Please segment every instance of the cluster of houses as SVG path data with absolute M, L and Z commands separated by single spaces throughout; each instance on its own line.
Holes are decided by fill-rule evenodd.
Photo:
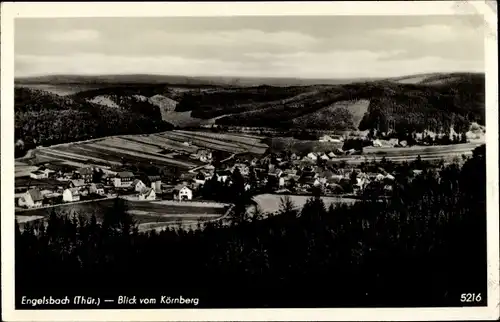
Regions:
M 245 190 L 259 190 L 264 188 L 268 191 L 307 194 L 318 188 L 325 194 L 361 193 L 373 183 L 379 184 L 386 190 L 391 190 L 394 176 L 383 169 L 370 173 L 365 173 L 358 169 L 339 167 L 340 162 L 329 162 L 346 155 L 352 155 L 358 152 L 353 149 L 347 151 L 337 148 L 332 151 L 322 152 L 309 152 L 302 155 L 294 153 L 277 153 L 258 156 L 248 153 L 229 158 L 217 169 L 211 164 L 212 154 L 209 150 L 199 150 L 190 156 L 207 164 L 194 172 L 181 173 L 175 180 L 176 184 L 172 186 L 162 182 L 162 177 L 142 174 L 135 174 L 131 171 L 114 169 L 106 166 L 88 166 L 76 170 L 64 164 L 48 163 L 31 172 L 28 178 L 23 178 L 23 184 L 18 184 L 16 177 L 16 197 L 18 206 L 31 208 L 51 204 L 74 202 L 92 199 L 125 195 L 140 200 L 155 200 L 160 197 L 169 199 L 169 196 L 175 200 L 191 200 L 198 189 L 215 176 L 217 181 L 230 184 L 236 168 L 245 180 Z M 373 146 L 394 146 L 393 142 L 374 140 Z M 325 135 L 320 139 L 327 142 L 340 142 L 343 138 L 334 138 Z
M 164 191 L 161 176 L 136 175 L 129 171 L 114 171 L 106 167 L 90 166 L 74 170 L 67 166 L 55 164 L 46 164 L 30 174 L 29 178 L 23 178 L 21 183 L 16 182 L 16 202 L 19 207 L 33 208 L 48 205 L 81 201 L 115 196 L 119 194 L 131 195 L 140 200 L 156 200 Z M 192 200 L 192 193 L 187 185 L 174 188 L 174 199 L 185 200 Z
M 342 168 L 320 165 L 309 161 L 314 161 L 313 155 L 321 157 L 328 154 L 309 154 L 305 156 L 306 160 L 295 155 L 287 156 L 283 154 L 268 155 L 261 158 L 237 157 L 225 163 L 223 168 L 214 171 L 213 167 L 207 167 L 199 171 L 193 179 L 193 190 L 215 176 L 218 182 L 231 183 L 232 175 L 237 168 L 245 180 L 245 190 L 266 188 L 278 193 L 287 192 L 305 194 L 309 194 L 315 189 L 319 189 L 326 195 L 330 194 L 361 193 L 373 182 L 383 186 L 385 190 L 391 190 L 393 181 L 395 177 L 380 167 L 378 171 L 366 173 L 356 168 Z

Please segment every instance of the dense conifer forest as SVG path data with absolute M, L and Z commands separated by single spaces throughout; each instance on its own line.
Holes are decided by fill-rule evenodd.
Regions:
M 243 197 L 236 192 L 233 197 L 236 205 L 230 225 L 212 223 L 191 231 L 174 229 L 158 232 L 140 233 L 122 202 L 117 201 L 113 210 L 105 214 L 101 224 L 92 213 L 69 217 L 63 214 L 51 213 L 47 225 L 26 225 L 22 233 L 16 223 L 15 251 L 16 295 L 50 291 L 63 293 L 122 291 L 131 294 L 137 291 L 159 292 L 200 297 L 200 306 L 225 307 L 266 307 L 409 306 L 460 305 L 460 292 L 482 293 L 486 298 L 486 173 L 485 148 L 483 144 L 461 167 L 457 164 L 442 165 L 436 170 L 419 160 L 398 166 L 394 192 L 389 199 L 381 201 L 376 194 L 366 194 L 363 200 L 353 205 L 341 205 L 326 208 L 320 197 L 312 197 L 302 209 L 296 210 L 288 199 L 283 199 L 281 214 L 264 218 L 258 210 L 250 215 L 246 215 Z M 412 169 L 423 169 L 422 175 L 411 176 Z

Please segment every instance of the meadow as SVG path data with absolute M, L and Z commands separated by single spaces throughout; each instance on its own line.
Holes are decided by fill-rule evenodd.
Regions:
M 195 203 L 193 204 L 187 203 L 175 205 L 171 203 L 167 204 L 161 201 L 126 201 L 127 211 L 131 215 L 138 225 L 151 224 L 149 223 L 174 224 L 181 223 L 185 221 L 201 221 L 215 219 L 223 215 L 226 211 L 225 205 L 212 203 L 207 205 L 201 206 Z M 21 227 L 23 227 L 27 222 L 40 221 L 45 221 L 53 210 L 59 213 L 65 213 L 71 216 L 76 215 L 82 215 L 87 219 L 94 215 L 99 223 L 102 220 L 105 212 L 113 209 L 114 203 L 114 198 L 90 202 L 67 204 L 54 207 L 25 210 L 18 210 L 15 214 Z
M 266 194 L 262 194 L 254 197 L 253 199 L 260 207 L 263 212 L 271 214 L 278 212 L 280 210 L 281 200 L 286 197 L 290 198 L 296 208 L 297 209 L 301 209 L 306 203 L 310 196 L 292 195 Z M 353 198 L 333 197 L 321 197 L 324 203 L 327 207 L 331 204 L 352 204 L 358 200 Z

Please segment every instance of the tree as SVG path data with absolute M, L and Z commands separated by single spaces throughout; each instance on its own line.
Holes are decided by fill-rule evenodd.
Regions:
M 249 185 L 250 185 L 252 189 L 257 189 L 258 185 L 258 181 L 256 171 L 255 173 L 255 169 L 252 165 L 249 169 L 249 175 L 248 179 Z
M 103 170 L 100 168 L 98 168 L 93 170 L 92 178 L 92 182 L 95 183 L 100 183 L 104 174 Z
M 467 141 L 467 136 L 465 132 L 462 132 L 460 138 L 460 143 L 467 143 L 468 139 Z
M 294 192 L 296 189 L 297 184 L 295 179 L 294 178 L 290 178 L 287 183 L 287 187 L 290 191 Z
M 232 194 L 234 199 L 237 200 L 242 198 L 245 192 L 245 181 L 239 169 L 240 168 L 235 168 L 231 175 L 232 181 L 231 188 L 230 190 Z
M 252 221 L 257 221 L 262 219 L 264 215 L 264 212 L 259 204 L 255 204 L 252 210 L 251 215 Z

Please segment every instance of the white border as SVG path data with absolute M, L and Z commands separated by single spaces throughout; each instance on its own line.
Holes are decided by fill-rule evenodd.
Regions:
M 142 321 L 159 321 L 166 320 L 189 321 L 221 320 L 267 321 L 286 320 L 290 321 L 311 320 L 323 321 L 346 320 L 398 320 L 402 321 L 423 320 L 481 320 L 498 319 L 500 299 L 499 290 L 499 222 L 498 201 L 498 87 L 497 16 L 488 5 L 481 1 L 465 2 L 433 1 L 401 2 L 348 2 L 214 3 L 104 3 L 2 3 L 1 15 L 1 121 L 2 138 L 7 138 L 1 145 L 1 179 L 2 213 L 6 214 L 2 219 L 2 319 L 8 321 Z M 183 16 L 275 15 L 396 15 L 463 14 L 464 4 L 468 11 L 483 14 L 490 37 L 485 37 L 486 67 L 487 178 L 488 268 L 488 307 L 483 308 L 363 309 L 265 309 L 225 310 L 221 309 L 177 310 L 145 310 L 29 311 L 15 311 L 13 291 L 14 271 L 14 236 L 13 231 L 14 223 L 13 208 L 14 164 L 13 159 L 14 143 L 12 139 L 14 117 L 13 113 L 14 17 L 50 17 Z M 467 272 L 463 272 L 466 279 Z

